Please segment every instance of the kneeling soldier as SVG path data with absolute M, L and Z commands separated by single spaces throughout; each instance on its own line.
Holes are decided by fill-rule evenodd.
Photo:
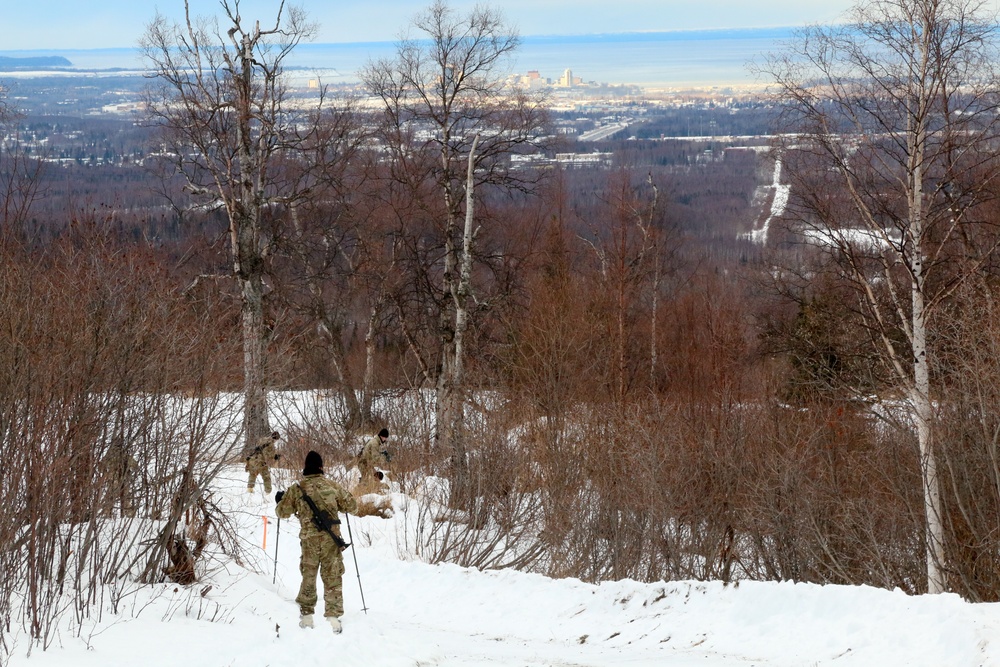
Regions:
M 377 435 L 371 437 L 363 446 L 357 458 L 357 463 L 360 474 L 360 483 L 355 490 L 359 495 L 381 492 L 383 475 L 377 468 L 387 465 L 391 457 L 385 446 L 390 435 L 386 428 L 382 428 Z

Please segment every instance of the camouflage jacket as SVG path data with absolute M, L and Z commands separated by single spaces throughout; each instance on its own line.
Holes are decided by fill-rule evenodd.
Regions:
M 387 464 L 388 460 L 385 453 L 386 449 L 386 443 L 383 443 L 379 436 L 375 435 L 366 441 L 359 454 L 358 459 L 359 468 L 363 470 L 372 470 L 377 467 L 383 466 Z
M 270 467 L 278 457 L 275 451 L 274 444 L 274 440 L 269 436 L 258 439 L 255 448 L 251 449 L 245 458 L 247 471 L 253 468 L 257 469 L 265 467 Z
M 300 539 L 305 540 L 320 534 L 321 531 L 312 520 L 313 514 L 312 510 L 303 498 L 303 490 L 307 493 L 319 509 L 325 510 L 334 516 L 341 512 L 357 512 L 357 503 L 353 496 L 339 484 L 326 478 L 321 474 L 305 476 L 301 481 L 291 486 L 284 494 L 276 509 L 277 517 L 286 518 L 295 513 L 300 523 Z M 339 525 L 334 527 L 334 533 L 341 537 Z

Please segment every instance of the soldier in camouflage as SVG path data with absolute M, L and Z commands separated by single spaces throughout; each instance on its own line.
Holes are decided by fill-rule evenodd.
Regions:
M 377 468 L 387 465 L 389 461 L 389 456 L 386 445 L 389 435 L 388 429 L 382 428 L 379 433 L 368 440 L 360 451 L 357 461 L 361 479 L 356 491 L 360 494 L 380 492 L 383 475 Z
M 342 576 L 345 570 L 341 549 L 332 536 L 322 529 L 313 521 L 314 513 L 304 497 L 306 493 L 319 510 L 329 513 L 336 521 L 331 530 L 340 540 L 339 512 L 357 512 L 357 505 L 353 496 L 339 484 L 324 477 L 322 457 L 316 452 L 311 450 L 306 456 L 302 480 L 292 486 L 285 492 L 278 492 L 275 496 L 277 503 L 276 512 L 278 517 L 287 518 L 294 513 L 299 518 L 301 551 L 300 569 L 302 580 L 296 601 L 300 608 L 300 627 L 313 627 L 313 615 L 318 598 L 316 582 L 317 572 L 321 576 L 324 588 L 324 615 L 335 633 L 340 633 L 342 629 L 340 618 L 344 613 L 342 583 Z
M 255 446 L 245 457 L 245 470 L 249 473 L 247 492 L 252 494 L 258 474 L 263 481 L 265 494 L 269 494 L 272 488 L 270 472 L 270 466 L 280 458 L 280 454 L 275 452 L 274 445 L 280 438 L 280 434 L 276 431 L 269 435 L 261 437 L 256 441 Z

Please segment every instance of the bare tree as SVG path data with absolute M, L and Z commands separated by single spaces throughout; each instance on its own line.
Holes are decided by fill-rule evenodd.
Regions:
M 22 149 L 18 137 L 17 125 L 21 115 L 6 101 L 7 89 L 0 83 L 0 241 L 6 241 L 23 236 L 22 224 L 26 220 L 31 206 L 42 193 L 40 192 L 43 161 L 29 158 Z
M 307 189 L 300 178 L 292 179 L 278 166 L 282 160 L 292 159 L 312 137 L 297 124 L 299 118 L 288 102 L 282 64 L 299 43 L 312 37 L 316 29 L 301 9 L 280 3 L 272 27 L 266 28 L 241 16 L 241 0 L 220 0 L 225 22 L 191 17 L 189 2 L 185 0 L 185 23 L 179 26 L 158 14 L 147 28 L 142 45 L 152 75 L 161 85 L 149 94 L 147 111 L 164 126 L 176 170 L 184 176 L 189 190 L 205 205 L 223 208 L 227 214 L 232 271 L 241 291 L 244 356 L 244 437 L 247 443 L 269 430 L 266 396 L 266 353 L 269 333 L 264 314 L 265 275 L 275 233 L 277 204 L 290 205 Z
M 428 383 L 436 387 L 436 440 L 451 456 L 460 489 L 465 450 L 462 440 L 465 391 L 463 372 L 464 336 L 477 300 L 471 280 L 477 230 L 472 210 L 473 190 L 487 184 L 513 188 L 530 188 L 533 175 L 511 169 L 510 154 L 542 141 L 545 114 L 540 100 L 506 86 L 504 65 L 519 43 L 518 36 L 499 11 L 480 5 L 464 17 L 439 0 L 412 21 L 421 38 L 405 38 L 398 43 L 395 59 L 370 63 L 362 74 L 365 84 L 383 103 L 386 120 L 384 137 L 396 164 L 394 177 L 411 182 L 413 191 L 419 190 L 418 182 L 430 180 L 442 201 L 435 208 L 443 218 L 436 226 L 441 247 L 432 253 L 422 282 L 432 289 L 437 318 L 437 363 L 420 359 Z M 403 321 L 404 330 L 413 328 Z
M 621 404 L 639 379 L 636 366 L 639 356 L 634 348 L 640 332 L 636 322 L 649 322 L 649 368 L 650 388 L 654 387 L 657 367 L 657 319 L 665 253 L 662 211 L 657 210 L 659 192 L 651 174 L 647 177 L 648 193 L 641 191 L 628 169 L 623 168 L 611 176 L 605 195 L 599 197 L 600 202 L 590 234 L 585 240 L 593 250 L 596 260 L 596 278 L 599 286 L 598 293 L 608 295 L 608 320 L 605 325 L 608 340 L 613 341 L 614 361 L 609 368 L 609 395 Z
M 787 151 L 786 167 L 792 185 L 794 217 L 811 238 L 832 251 L 853 286 L 871 337 L 892 372 L 912 417 L 918 442 L 926 527 L 926 568 L 928 592 L 941 592 L 948 588 L 941 492 L 935 443 L 935 379 L 931 372 L 931 342 L 940 308 L 996 248 L 995 242 L 982 233 L 984 202 L 995 196 L 1000 170 L 995 154 L 998 143 L 1000 92 L 995 70 L 996 20 L 980 0 L 872 0 L 856 6 L 845 26 L 807 29 L 788 53 L 771 59 L 767 67 L 788 107 L 786 130 L 796 133 L 794 149 Z
M 345 340 L 357 323 L 353 308 L 365 292 L 357 283 L 365 283 L 369 237 L 379 237 L 379 231 L 361 201 L 369 170 L 368 154 L 362 148 L 368 137 L 351 99 L 346 99 L 335 105 L 329 104 L 325 113 L 315 118 L 314 137 L 294 168 L 303 171 L 301 182 L 308 185 L 309 196 L 293 202 L 289 209 L 289 223 L 277 253 L 287 255 L 290 261 L 284 271 L 276 270 L 275 280 L 286 281 L 277 291 L 279 298 L 285 297 L 293 309 L 305 315 L 305 325 L 314 330 L 324 365 L 332 368 L 333 378 L 344 405 L 343 422 L 350 430 L 371 424 L 370 390 L 363 377 L 360 401 L 357 392 L 358 384 L 349 362 L 350 349 Z M 376 327 L 369 326 L 369 337 Z

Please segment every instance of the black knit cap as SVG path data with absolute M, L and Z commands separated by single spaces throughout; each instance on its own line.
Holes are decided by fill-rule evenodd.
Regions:
M 384 438 L 388 438 L 389 436 L 389 431 L 385 428 L 383 428 L 379 431 L 378 436 Z
M 323 474 L 323 462 L 320 454 L 314 451 L 309 451 L 305 459 L 305 463 L 303 471 L 303 475 L 308 475 Z

